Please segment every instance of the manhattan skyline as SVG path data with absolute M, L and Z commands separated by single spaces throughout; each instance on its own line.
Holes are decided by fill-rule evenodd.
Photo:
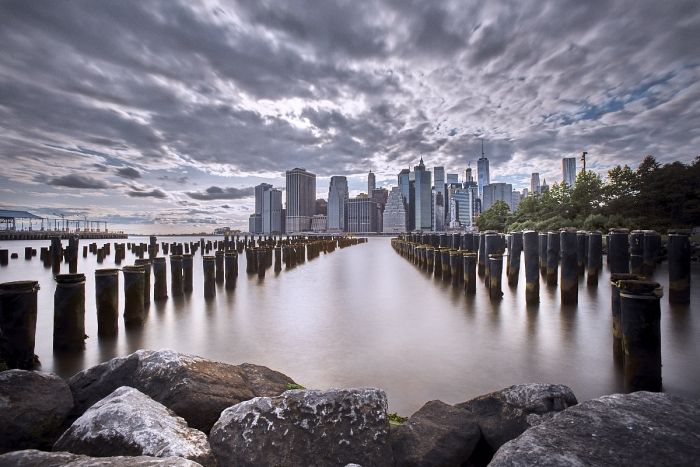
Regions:
M 396 186 L 399 171 L 417 165 L 421 155 L 428 170 L 438 165 L 461 176 L 469 165 L 475 173 L 483 139 L 492 182 L 510 183 L 518 190 L 529 186 L 533 171 L 549 184 L 562 180 L 562 158 L 588 153 L 588 168 L 602 175 L 615 164 L 635 164 L 648 153 L 662 163 L 694 160 L 700 140 L 700 67 L 695 44 L 700 43 L 700 5 L 696 2 L 549 2 L 530 6 L 519 2 L 369 2 L 358 5 L 345 2 L 55 2 L 48 3 L 5 1 L 0 2 L 0 38 L 5 52 L 0 56 L 0 162 L 0 205 L 47 215 L 58 213 L 95 218 L 133 232 L 202 231 L 225 225 L 245 230 L 253 208 L 253 187 L 264 182 L 284 190 L 286 171 L 299 166 L 317 175 L 317 198 L 327 198 L 330 176 L 347 176 L 350 197 L 367 190 L 367 173 L 372 169 L 378 187 Z

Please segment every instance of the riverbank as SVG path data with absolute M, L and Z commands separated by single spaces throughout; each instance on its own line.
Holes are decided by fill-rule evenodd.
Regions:
M 402 423 L 389 424 L 387 393 L 378 388 L 303 389 L 291 378 L 270 368 L 251 364 L 232 365 L 167 350 L 155 351 L 141 350 L 87 369 L 65 381 L 53 374 L 20 370 L 0 371 L 0 398 L 5 402 L 0 417 L 0 458 L 0 466 L 47 465 L 175 465 L 202 466 L 333 465 L 397 466 L 426 465 L 692 465 L 700 456 L 700 401 L 648 392 L 608 395 L 579 404 L 570 387 L 553 384 L 520 384 L 452 405 L 439 401 L 429 401 Z
M 102 240 L 113 239 L 127 239 L 129 235 L 122 232 L 77 232 L 45 231 L 0 231 L 0 241 L 31 240 L 49 240 L 53 237 L 60 237 L 63 241 L 77 236 L 80 239 Z

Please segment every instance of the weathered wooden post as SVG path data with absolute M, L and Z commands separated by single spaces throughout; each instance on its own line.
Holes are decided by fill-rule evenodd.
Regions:
M 503 253 L 499 249 L 501 242 L 500 236 L 496 233 L 492 231 L 486 231 L 485 234 L 485 254 L 484 252 L 485 260 L 485 284 L 487 288 L 490 288 L 490 267 L 491 263 L 489 260 L 492 255 L 498 252 Z
M 176 255 L 174 254 L 170 256 L 171 276 L 171 294 L 174 296 L 183 296 L 183 259 L 181 255 Z
M 452 281 L 452 286 L 464 285 L 459 282 L 463 280 L 463 274 L 462 270 L 463 258 L 461 252 L 457 250 L 451 250 L 449 254 L 450 264 L 450 273 Z
M 266 273 L 266 248 L 262 247 L 257 249 L 256 253 L 257 271 L 259 278 L 264 278 Z
M 7 249 L 0 249 L 0 266 L 4 266 L 8 265 L 9 259 L 9 253 Z M 42 247 L 42 251 L 43 253 L 43 249 Z
M 123 315 L 126 327 L 141 325 L 145 319 L 144 289 L 145 283 L 145 273 L 144 266 L 132 265 L 134 266 L 123 266 L 122 271 L 124 278 L 124 294 L 125 298 L 124 311 Z
M 274 271 L 277 272 L 281 271 L 282 267 L 281 268 L 282 253 L 282 249 L 280 246 L 276 246 L 275 248 L 274 246 Z
M 661 359 L 660 310 L 660 299 L 662 295 L 662 289 L 658 283 L 649 281 L 621 280 L 618 284 L 620 291 L 622 335 L 624 354 L 624 363 L 625 385 L 627 391 L 662 391 Z
M 644 233 L 640 230 L 634 230 L 629 234 L 630 252 L 630 271 L 632 274 L 643 275 L 643 246 Z
M 561 301 L 562 304 L 572 304 L 578 302 L 578 277 L 577 254 L 577 233 L 576 229 L 563 229 L 560 233 L 561 259 L 561 281 L 560 285 Z
M 450 278 L 450 250 L 446 248 L 441 251 L 441 275 L 443 281 L 448 281 Z
M 590 286 L 597 286 L 599 273 L 602 266 L 602 234 L 598 231 L 593 231 L 588 234 L 588 247 L 587 270 L 587 284 Z
M 135 260 L 133 264 L 143 266 L 144 272 L 144 305 L 150 304 L 151 288 L 151 260 L 143 258 Z
M 523 233 L 524 255 L 526 286 L 525 295 L 527 304 L 532 304 L 539 303 L 539 277 L 538 273 L 539 265 L 539 237 L 537 231 L 526 231 Z
M 587 263 L 588 251 L 588 233 L 580 230 L 577 234 L 577 259 L 578 277 L 581 278 L 584 276 Z
M 215 297 L 216 293 L 216 258 L 213 256 L 204 256 L 203 259 L 204 292 L 204 297 L 208 299 Z
M 217 283 L 223 283 L 225 274 L 224 265 L 224 254 L 223 250 L 218 250 L 215 254 L 215 261 L 216 267 L 215 278 Z
M 37 292 L 40 288 L 38 281 L 14 281 L 0 284 L 0 333 L 4 335 L 5 341 L 0 353 L 4 354 L 5 362 L 10 369 L 16 368 L 29 370 L 33 369 L 36 363 L 34 351 L 37 315 Z
M 63 253 L 61 241 L 60 237 L 55 236 L 51 238 L 51 249 L 52 267 L 54 275 L 60 272 L 61 261 Z
M 502 295 L 501 283 L 503 263 L 503 255 L 499 253 L 489 255 L 489 265 L 488 270 L 489 296 L 491 300 L 501 299 Z
M 478 252 L 477 265 L 478 275 L 482 277 L 485 273 L 486 265 L 487 260 L 485 254 L 486 249 L 485 244 L 485 237 L 486 237 L 485 233 L 480 233 L 478 239 L 479 240 L 478 245 Z
M 682 230 L 677 230 L 673 231 L 669 231 L 668 240 L 669 300 L 672 303 L 690 303 L 691 261 L 691 251 L 689 237 L 689 232 Z
M 652 230 L 644 230 L 643 247 L 643 274 L 646 276 L 650 276 L 655 270 L 661 246 L 661 238 L 659 234 Z
M 610 278 L 611 294 L 612 336 L 613 334 L 613 355 L 616 362 L 623 362 L 623 347 L 622 340 L 621 317 L 620 292 L 618 284 L 620 281 L 627 280 L 637 280 L 640 278 L 635 275 L 627 273 L 613 273 Z
M 230 250 L 225 253 L 225 289 L 230 290 L 235 289 L 236 284 L 236 280 L 238 273 L 238 253 L 234 250 Z
M 463 254 L 463 269 L 464 287 L 467 294 L 471 295 L 476 293 L 476 288 L 477 274 L 476 270 L 477 264 L 477 254 L 473 252 L 468 252 Z
M 55 352 L 83 350 L 86 337 L 85 332 L 85 274 L 59 274 L 55 276 L 56 286 L 54 297 L 54 321 L 53 348 Z
M 77 273 L 78 252 L 79 248 L 79 236 L 73 235 L 69 238 L 68 253 L 69 269 L 69 273 L 73 274 Z
M 157 257 L 153 259 L 154 288 L 154 300 L 163 300 L 168 298 L 167 287 L 167 266 L 165 257 Z
M 32 247 L 25 247 L 25 260 L 31 260 L 32 256 Z
M 546 279 L 548 285 L 557 285 L 558 279 L 558 265 L 560 253 L 560 236 L 559 232 L 548 232 L 547 237 L 547 272 Z
M 540 269 L 540 273 L 545 276 L 547 271 L 547 251 L 548 233 L 540 232 L 538 236 L 539 265 Z
M 511 286 L 517 286 L 520 272 L 521 253 L 523 249 L 523 232 L 513 232 L 511 236 L 509 253 L 508 284 Z
M 608 264 L 610 273 L 630 273 L 629 264 L 629 229 L 611 229 L 608 235 L 608 240 L 607 244 L 608 252 Z
M 193 254 L 189 254 L 185 253 L 187 254 L 182 255 L 182 287 L 184 293 L 191 293 L 193 290 Z
M 98 326 L 98 336 L 115 336 L 118 332 L 118 318 L 119 312 L 118 308 L 119 276 L 119 269 L 97 269 L 95 272 L 95 283 L 96 307 Z

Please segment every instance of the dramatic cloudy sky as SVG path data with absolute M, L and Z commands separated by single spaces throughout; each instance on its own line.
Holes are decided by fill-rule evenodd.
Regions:
M 617 163 L 635 164 L 647 153 L 663 161 L 691 161 L 700 151 L 700 3 L 696 1 L 435 1 L 415 0 L 339 1 L 66 1 L 0 1 L 0 205 L 45 214 L 60 213 L 104 219 L 131 231 L 210 230 L 214 224 L 245 227 L 253 205 L 251 187 L 263 181 L 284 187 L 283 171 L 298 166 L 316 172 L 319 197 L 325 197 L 330 175 L 348 175 L 353 192 L 363 190 L 368 169 L 376 171 L 380 185 L 395 184 L 395 174 L 424 156 L 427 166 L 444 165 L 449 172 L 461 172 L 478 158 L 483 137 L 493 179 L 527 187 L 530 172 L 539 171 L 550 181 L 561 179 L 561 157 L 589 151 L 591 167 L 601 172 Z

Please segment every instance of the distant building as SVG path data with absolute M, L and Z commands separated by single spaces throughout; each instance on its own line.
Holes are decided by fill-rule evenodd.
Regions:
M 249 232 L 257 234 L 263 233 L 263 202 L 264 194 L 267 190 L 272 189 L 272 185 L 266 183 L 262 183 L 254 187 L 255 199 L 255 207 L 254 212 L 249 219 Z
M 513 189 L 512 193 L 512 197 L 510 205 L 511 211 L 514 212 L 517 210 L 520 203 L 523 195 L 518 191 Z
M 269 234 L 276 234 L 283 233 L 282 226 L 282 191 L 271 187 L 263 192 L 262 233 Z
M 443 192 L 434 189 L 432 194 L 433 200 L 433 211 L 432 230 L 437 231 L 445 231 L 445 197 Z
M 382 231 L 385 233 L 403 233 L 407 231 L 407 213 L 406 202 L 399 187 L 393 187 L 388 196 L 383 215 L 383 227 Z
M 566 157 L 562 159 L 562 168 L 563 182 L 570 187 L 574 186 L 576 178 L 576 157 Z
M 286 233 L 294 233 L 308 231 L 311 229 L 311 219 L 315 212 L 316 188 L 316 175 L 307 171 L 302 168 L 296 168 L 286 172 Z
M 540 187 L 540 193 L 544 193 L 549 191 L 549 187 L 546 182 L 546 179 L 543 178 L 543 181 Z
M 368 190 L 367 192 L 370 196 L 376 187 L 376 180 L 375 175 L 370 169 L 368 176 Z
M 383 214 L 388 198 L 388 190 L 385 188 L 376 188 L 372 190 L 370 199 L 375 202 L 376 202 L 380 211 L 378 217 L 378 222 L 377 231 L 379 232 L 383 231 Z
M 484 187 L 490 184 L 489 163 L 488 159 L 484 156 L 482 151 L 482 157 L 478 159 L 477 164 L 478 188 L 479 192 L 479 196 L 483 201 L 483 193 Z
M 433 168 L 434 187 L 431 194 L 432 230 L 445 230 L 441 227 L 436 225 L 443 226 L 445 218 L 446 183 L 444 166 L 437 166 Z M 442 219 L 437 219 L 436 211 L 439 210 L 442 214 Z M 440 201 L 440 206 L 435 205 L 438 198 Z
M 532 195 L 534 195 L 539 194 L 541 190 L 539 173 L 532 173 L 531 176 L 530 191 Z
M 454 184 L 459 183 L 459 174 L 452 174 L 448 173 L 446 177 L 446 183 L 449 184 Z
M 315 200 L 315 214 L 318 214 L 327 215 L 328 202 L 324 199 L 320 198 Z
M 378 217 L 380 210 L 377 203 L 366 197 L 358 197 L 349 199 L 347 203 L 347 231 L 351 233 L 367 233 L 378 232 Z
M 314 232 L 323 232 L 327 231 L 328 222 L 327 221 L 327 216 L 322 214 L 316 214 L 312 217 L 311 230 Z
M 476 202 L 478 197 L 478 188 L 473 181 L 464 188 L 454 187 L 449 188 L 450 203 L 449 207 L 450 213 L 450 218 L 449 225 L 450 229 L 470 230 L 474 228 L 477 214 L 478 214 Z
M 262 214 L 251 214 L 249 217 L 249 224 L 248 231 L 253 234 L 258 234 L 262 233 Z
M 346 176 L 333 176 L 330 181 L 328 199 L 328 230 L 335 232 L 342 232 L 346 230 L 346 205 L 348 198 L 348 188 Z
M 474 182 L 472 181 L 474 181 L 471 167 L 469 167 L 465 170 L 465 174 L 464 183 Z
M 431 172 L 426 170 L 422 157 L 421 157 L 419 165 L 414 167 L 415 187 L 415 230 L 431 230 L 432 226 L 432 187 Z
M 482 208 L 485 211 L 498 201 L 504 201 L 509 207 L 511 211 L 513 211 L 512 200 L 512 185 L 505 183 L 492 183 L 483 187 Z

